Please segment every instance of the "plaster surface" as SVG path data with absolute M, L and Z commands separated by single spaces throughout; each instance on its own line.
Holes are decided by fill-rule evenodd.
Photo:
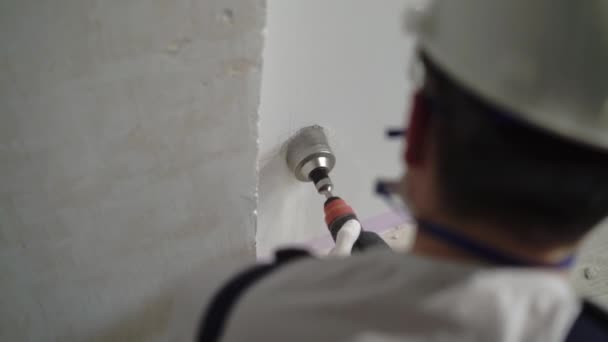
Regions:
M 0 292 L 0 341 L 163 341 L 175 285 L 201 263 L 238 258 L 253 260 L 255 256 L 257 125 L 265 2 L 232 0 L 118 1 L 71 0 L 53 1 L 10 0 L 0 2 Z

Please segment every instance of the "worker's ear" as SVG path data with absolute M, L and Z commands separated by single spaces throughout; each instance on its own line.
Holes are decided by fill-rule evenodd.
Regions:
M 412 107 L 408 127 L 407 125 L 406 146 L 404 158 L 408 166 L 415 166 L 424 161 L 425 153 L 425 143 L 427 143 L 430 132 L 429 126 L 431 113 L 430 112 L 424 95 L 421 89 L 414 94 Z

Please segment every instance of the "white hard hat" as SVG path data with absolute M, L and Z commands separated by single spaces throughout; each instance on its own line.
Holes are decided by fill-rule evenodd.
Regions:
M 463 86 L 491 103 L 507 110 L 528 123 L 567 138 L 608 150 L 608 0 L 440 0 L 432 3 L 424 15 L 417 21 L 420 47 L 432 62 Z

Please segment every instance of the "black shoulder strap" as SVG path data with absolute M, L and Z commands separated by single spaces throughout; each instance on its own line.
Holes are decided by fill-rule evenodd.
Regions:
M 304 257 L 310 257 L 310 253 L 304 250 L 298 249 L 284 249 L 275 253 L 275 262 L 268 264 L 258 264 L 238 274 L 222 287 L 209 304 L 202 321 L 198 332 L 197 341 L 202 342 L 214 342 L 219 340 L 223 333 L 226 322 L 231 312 L 238 300 L 244 293 L 249 288 L 262 278 L 282 266 L 294 260 Z
M 566 342 L 604 342 L 608 341 L 608 314 L 596 305 L 588 301 L 584 301 L 582 311 L 572 327 L 566 340 Z

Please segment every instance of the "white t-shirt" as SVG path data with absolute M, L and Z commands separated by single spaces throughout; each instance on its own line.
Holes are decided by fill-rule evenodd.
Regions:
M 383 251 L 375 251 L 340 259 L 304 259 L 285 265 L 259 281 L 245 292 L 231 312 L 221 341 L 300 341 L 304 342 L 373 341 L 490 341 L 499 342 L 532 341 L 563 341 L 580 311 L 580 303 L 566 278 L 553 272 L 518 268 L 502 268 L 452 263 Z M 175 304 L 170 340 L 192 341 L 207 303 L 217 291 L 219 284 L 225 282 L 234 273 L 234 268 L 226 268 L 222 275 L 202 274 L 198 281 L 193 281 Z

